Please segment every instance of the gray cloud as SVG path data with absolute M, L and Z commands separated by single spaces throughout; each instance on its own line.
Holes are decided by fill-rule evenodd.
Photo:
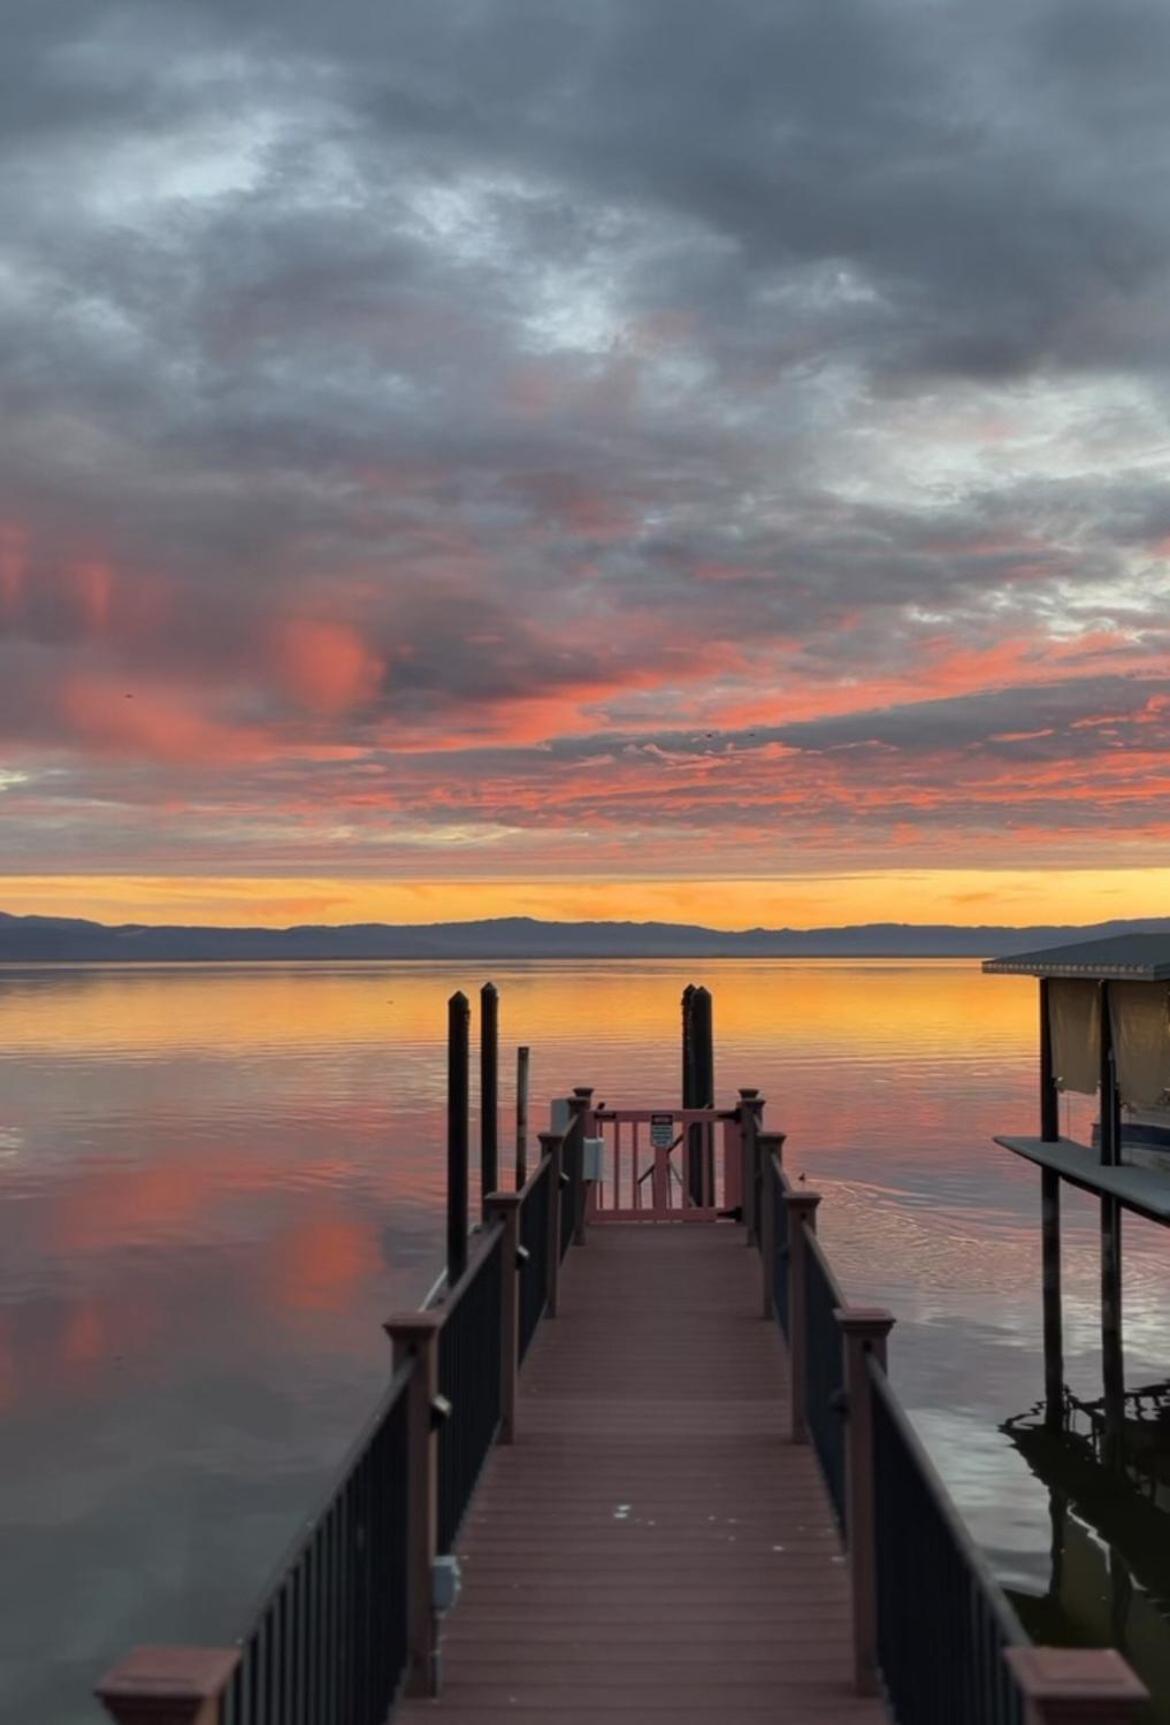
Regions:
M 843 4 L 478 0 L 322 9 L 264 1 L 123 6 L 41 2 L 12 9 L 0 86 L 0 389 L 5 405 L 0 514 L 12 524 L 0 576 L 0 765 L 54 770 L 47 828 L 8 843 L 43 858 L 65 802 L 97 829 L 86 786 L 123 811 L 233 748 L 225 833 L 308 796 L 347 802 L 354 767 L 315 767 L 314 748 L 355 750 L 383 794 L 421 821 L 468 816 L 556 826 L 550 773 L 635 746 L 647 771 L 688 753 L 664 706 L 745 771 L 749 794 L 786 796 L 785 768 L 754 772 L 764 739 L 797 752 L 879 749 L 909 765 L 940 749 L 1081 763 L 1112 748 L 1104 729 L 1077 728 L 1126 672 L 1153 678 L 1165 664 L 1166 416 L 1170 18 L 1158 0 Z M 379 673 L 343 710 L 299 702 L 278 660 L 287 619 L 329 620 L 353 632 Z M 142 728 L 101 706 L 153 680 L 198 714 L 157 767 Z M 659 788 L 649 820 L 734 808 L 734 774 Z M 628 805 L 616 784 L 563 806 L 617 823 Z M 482 796 L 465 794 L 458 764 L 471 737 Z M 961 831 L 964 811 L 940 797 L 930 818 Z M 424 775 L 455 777 L 437 810 Z M 834 819 L 859 819 L 844 780 Z M 783 721 L 805 700 L 823 719 Z

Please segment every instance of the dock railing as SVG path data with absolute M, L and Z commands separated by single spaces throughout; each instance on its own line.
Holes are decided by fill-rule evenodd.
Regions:
M 361 1437 L 345 1459 L 321 1507 L 299 1533 L 234 1643 L 223 1647 L 138 1647 L 100 1682 L 97 1697 L 121 1725 L 384 1725 L 400 1694 L 436 1694 L 439 1680 L 439 1621 L 455 1583 L 440 1561 L 451 1550 L 492 1445 L 515 1438 L 517 1375 L 543 1317 L 555 1317 L 560 1261 L 584 1226 L 583 1140 L 589 1123 L 591 1091 L 579 1091 L 570 1107 L 569 1133 L 541 1133 L 541 1161 L 519 1192 L 487 1195 L 484 1224 L 471 1235 L 467 1266 L 453 1288 L 440 1281 L 422 1309 L 393 1317 L 384 1325 L 395 1346 L 392 1380 Z
M 788 1345 L 791 1390 L 790 1433 L 793 1442 L 812 1442 L 846 1545 L 851 1578 L 855 1683 L 860 1694 L 882 1693 L 897 1725 L 1125 1725 L 1140 1718 L 1148 1695 L 1121 1655 L 1111 1649 L 1034 1647 L 960 1516 L 892 1386 L 887 1370 L 886 1341 L 895 1319 L 885 1310 L 849 1305 L 815 1229 L 822 1195 L 790 1180 L 782 1162 L 783 1136 L 764 1131 L 757 1093 L 743 1093 L 744 1219 L 749 1242 L 761 1252 L 763 1314 L 776 1322 Z

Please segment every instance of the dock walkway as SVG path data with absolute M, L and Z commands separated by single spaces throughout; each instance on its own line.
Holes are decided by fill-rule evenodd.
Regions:
M 515 1444 L 493 1449 L 458 1544 L 464 1593 L 446 1623 L 441 1698 L 403 1702 L 397 1717 L 406 1725 L 431 1719 L 462 1725 L 505 1717 L 581 1725 L 605 1716 L 669 1717 L 679 1725 L 886 1722 L 884 1706 L 853 1691 L 848 1571 L 813 1449 L 786 1441 L 787 1364 L 775 1326 L 760 1319 L 758 1261 L 736 1227 L 612 1225 L 591 1230 L 588 1245 L 566 1260 L 557 1321 L 542 1325 L 521 1380 Z

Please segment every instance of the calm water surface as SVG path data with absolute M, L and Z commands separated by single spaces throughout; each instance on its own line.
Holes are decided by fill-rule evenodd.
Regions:
M 442 1235 L 443 1022 L 446 995 L 484 979 L 467 966 L 377 965 L 0 970 L 0 1503 L 4 1721 L 94 1721 L 87 1690 L 111 1660 L 136 1641 L 219 1641 L 232 1635 L 280 1551 L 315 1502 L 386 1378 L 390 1358 L 379 1324 L 391 1309 L 420 1300 L 436 1272 Z M 720 1099 L 754 1083 L 769 1097 L 768 1122 L 789 1132 L 788 1163 L 825 1192 L 820 1228 L 852 1297 L 892 1307 L 895 1380 L 948 1483 L 1004 1582 L 1041 1602 L 1052 1581 L 1053 1499 L 1000 1424 L 1040 1396 L 1038 1176 L 990 1142 L 993 1132 L 1034 1129 L 1035 984 L 1020 978 L 983 978 L 975 963 L 715 961 L 497 966 L 504 1046 L 532 1044 L 534 1097 L 590 1082 L 611 1106 L 674 1100 L 678 1084 L 678 999 L 686 981 L 704 980 L 714 991 Z M 1161 1380 L 1170 1372 L 1165 1235 L 1126 1220 L 1127 1383 Z M 1096 1211 L 1075 1193 L 1065 1199 L 1065 1326 L 1069 1385 L 1082 1397 L 1099 1395 Z M 1088 1614 L 1102 1614 L 1156 1679 L 1165 1657 L 1163 1615 L 1141 1586 L 1119 1606 L 1105 1546 L 1074 1517 L 1070 1538 Z

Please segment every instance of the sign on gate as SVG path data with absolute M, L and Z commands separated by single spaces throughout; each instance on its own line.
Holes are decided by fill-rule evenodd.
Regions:
M 669 1149 L 674 1141 L 674 1116 L 668 1113 L 652 1113 L 650 1119 L 650 1146 L 655 1149 Z

